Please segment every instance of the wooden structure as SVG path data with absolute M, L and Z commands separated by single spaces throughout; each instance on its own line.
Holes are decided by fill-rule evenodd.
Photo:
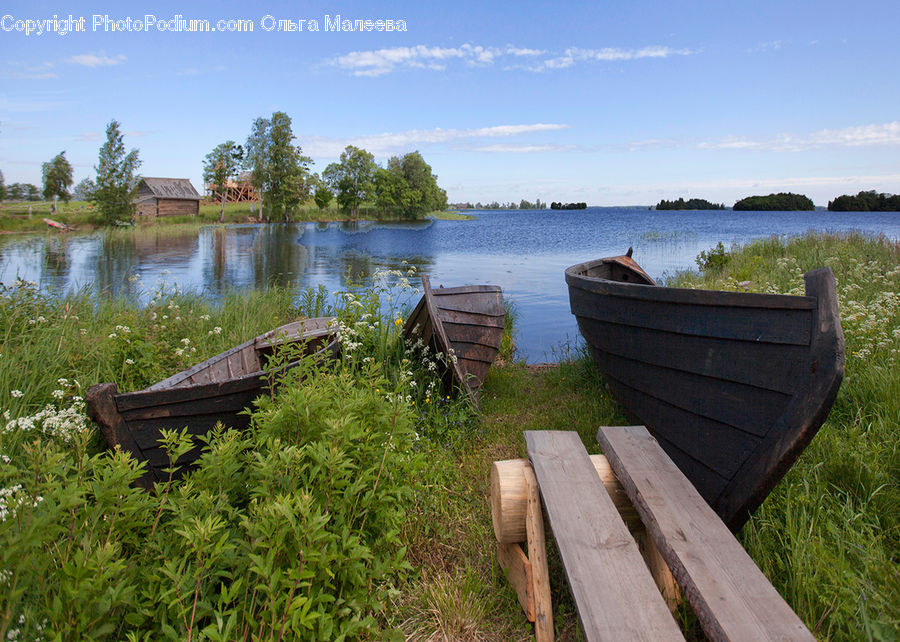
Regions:
M 844 347 L 833 274 L 828 267 L 806 273 L 806 296 L 724 292 L 658 287 L 632 259 L 628 254 L 576 265 L 566 269 L 571 308 L 593 357 L 614 395 L 632 417 L 644 424 L 727 525 L 737 531 L 805 448 L 827 416 L 839 388 L 844 368 Z
M 250 417 L 242 411 L 250 406 L 256 397 L 269 391 L 270 386 L 286 371 L 298 365 L 300 355 L 314 355 L 324 359 L 336 357 L 340 353 L 333 318 L 324 317 L 297 321 L 280 327 L 224 352 L 140 391 L 119 394 L 115 383 L 103 383 L 91 387 L 86 396 L 88 415 L 98 423 L 109 446 L 113 448 L 119 446 L 140 461 L 147 461 L 147 469 L 138 484 L 148 488 L 158 481 L 168 480 L 169 475 L 162 470 L 169 467 L 168 457 L 160 446 L 161 430 L 187 428 L 192 435 L 205 435 L 219 422 L 231 428 L 242 429 L 249 425 Z M 298 351 L 284 353 L 294 360 L 284 364 L 276 362 L 272 370 L 266 373 L 269 360 L 276 351 L 284 349 Z M 199 445 L 176 462 L 182 466 L 182 471 L 199 457 L 201 449 Z
M 455 384 L 462 388 L 477 404 L 480 387 L 499 351 L 505 323 L 505 306 L 500 287 L 492 285 L 474 285 L 450 288 L 431 288 L 428 277 L 422 275 L 424 295 L 405 323 L 404 335 L 407 342 L 414 342 L 420 339 L 436 353 L 444 355 L 445 367 L 443 378 L 444 387 L 448 392 Z
M 553 639 L 553 623 L 539 614 L 551 612 L 542 526 L 533 530 L 528 523 L 541 524 L 541 500 L 549 521 L 587 640 L 678 640 L 684 638 L 670 612 L 681 598 L 679 585 L 709 640 L 814 640 L 808 629 L 778 594 L 731 533 L 643 426 L 602 428 L 598 437 L 607 456 L 589 456 L 576 432 L 528 431 L 525 435 L 530 460 L 495 461 L 492 471 L 492 509 L 499 557 L 527 615 L 531 606 L 537 642 Z M 527 538 L 527 557 L 518 545 L 506 542 Z
M 201 196 L 192 185 L 188 179 L 168 178 L 142 177 L 138 186 L 135 201 L 137 216 L 157 216 L 198 215 Z
M 255 191 L 251 182 L 249 172 L 244 172 L 238 176 L 236 180 L 230 180 L 226 181 L 226 203 L 234 203 L 257 202 L 261 200 Z M 214 184 L 207 184 L 205 187 L 208 195 L 209 203 L 221 203 L 221 196 L 214 193 Z

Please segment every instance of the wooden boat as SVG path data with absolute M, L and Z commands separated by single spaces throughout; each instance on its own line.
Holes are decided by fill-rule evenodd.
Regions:
M 91 387 L 86 396 L 88 414 L 99 424 L 110 447 L 120 446 L 140 461 L 147 461 L 147 469 L 139 484 L 148 488 L 158 481 L 168 480 L 169 475 L 162 470 L 170 466 L 166 453 L 160 446 L 161 430 L 187 428 L 192 435 L 205 435 L 219 422 L 232 428 L 243 429 L 249 424 L 250 417 L 241 411 L 251 406 L 256 397 L 267 392 L 271 383 L 287 370 L 297 365 L 298 361 L 273 366 L 273 371 L 266 373 L 267 364 L 276 350 L 294 343 L 306 355 L 320 355 L 323 359 L 336 357 L 339 352 L 336 330 L 331 324 L 332 318 L 323 317 L 298 321 L 282 326 L 226 351 L 140 391 L 119 394 L 115 383 L 103 383 Z M 199 457 L 202 448 L 199 444 L 177 462 L 182 466 L 189 465 Z
M 63 232 L 67 232 L 75 228 L 67 224 L 58 222 L 48 218 L 42 218 L 43 222 L 48 226 Z
M 805 274 L 806 296 L 726 292 L 658 287 L 633 259 L 629 254 L 578 264 L 565 270 L 571 307 L 594 360 L 605 376 L 608 386 L 632 419 L 644 424 L 725 523 L 736 532 L 791 466 L 825 420 L 838 391 L 844 370 L 844 346 L 833 273 L 826 267 Z
M 404 329 L 405 340 L 414 342 L 420 338 L 435 353 L 441 353 L 445 356 L 446 366 L 442 375 L 445 390 L 450 391 L 455 384 L 465 391 L 474 403 L 478 402 L 480 388 L 499 351 L 504 328 L 506 311 L 501 288 L 493 285 L 474 285 L 450 288 L 431 288 L 428 278 L 422 275 L 424 295 L 407 320 Z

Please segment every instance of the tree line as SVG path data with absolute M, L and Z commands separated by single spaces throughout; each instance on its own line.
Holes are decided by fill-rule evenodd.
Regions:
M 683 197 L 680 197 L 676 200 L 668 201 L 663 199 L 656 205 L 655 210 L 723 210 L 727 208 L 724 204 L 716 204 L 704 199 L 692 198 L 685 201 Z
M 894 211 L 900 211 L 900 195 L 894 195 L 872 191 L 860 191 L 856 196 L 848 195 L 837 196 L 833 201 L 829 201 L 828 206 L 828 211 L 873 211 L 877 212 Z
M 285 112 L 274 112 L 270 118 L 256 118 L 244 146 L 229 140 L 215 147 L 204 159 L 203 177 L 211 192 L 222 204 L 220 220 L 224 214 L 229 182 L 237 179 L 240 172 L 248 172 L 250 181 L 269 217 L 289 219 L 298 206 L 311 200 L 322 210 L 335 198 L 342 213 L 351 218 L 357 218 L 362 203 L 372 203 L 383 217 L 410 219 L 419 218 L 428 212 L 444 209 L 447 203 L 446 192 L 437 185 L 437 177 L 418 151 L 390 158 L 384 167 L 377 164 L 370 152 L 352 145 L 347 146 L 336 163 L 329 164 L 320 175 L 311 171 L 312 159 L 304 155 L 300 146 L 294 145 L 290 118 Z
M 525 199 L 521 199 L 519 203 L 512 201 L 506 203 L 502 203 L 495 201 L 484 204 L 478 202 L 473 205 L 471 202 L 450 203 L 448 206 L 455 209 L 498 210 L 537 210 L 544 209 L 548 206 L 538 198 L 535 202 L 531 202 Z
M 261 206 L 267 218 L 288 220 L 300 205 L 311 201 L 324 210 L 335 197 L 341 212 L 355 219 L 362 203 L 373 203 L 383 217 L 418 218 L 431 211 L 445 209 L 447 201 L 446 192 L 438 186 L 436 176 L 418 151 L 390 158 L 384 167 L 377 164 L 370 152 L 351 145 L 347 146 L 337 162 L 329 164 L 320 175 L 311 171 L 312 161 L 294 141 L 290 118 L 285 112 L 274 112 L 270 118 L 256 118 L 244 146 L 230 140 L 216 146 L 204 159 L 203 178 L 216 198 L 221 199 L 220 221 L 224 214 L 229 182 L 235 180 L 241 172 L 247 172 L 254 188 L 261 197 Z M 86 178 L 73 190 L 76 197 L 96 204 L 99 219 L 107 224 L 130 219 L 135 211 L 134 199 L 140 180 L 138 173 L 141 162 L 137 149 L 126 150 L 119 122 L 113 119 L 106 128 L 106 139 L 99 151 L 94 179 Z M 42 167 L 44 189 L 40 195 L 36 186 L 14 183 L 7 188 L 0 171 L 0 199 L 26 200 L 59 199 L 68 202 L 74 194 L 69 191 L 73 183 L 72 168 L 63 151 Z
M 584 202 L 568 203 L 556 202 L 552 202 L 550 206 L 551 210 L 579 210 L 587 208 L 587 204 Z
M 809 198 L 804 195 L 783 192 L 776 194 L 770 194 L 767 196 L 750 196 L 736 202 L 732 208 L 736 211 L 811 211 L 815 209 L 815 205 Z

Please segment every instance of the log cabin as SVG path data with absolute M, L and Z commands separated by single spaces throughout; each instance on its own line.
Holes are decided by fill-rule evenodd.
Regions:
M 197 215 L 199 211 L 200 195 L 188 179 L 148 177 L 143 177 L 139 184 L 135 201 L 137 216 L 160 216 Z

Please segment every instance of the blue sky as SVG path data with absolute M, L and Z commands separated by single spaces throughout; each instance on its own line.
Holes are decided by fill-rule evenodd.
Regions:
M 188 177 L 200 188 L 203 156 L 224 140 L 245 141 L 253 119 L 280 110 L 289 113 L 298 142 L 320 172 L 348 143 L 365 147 L 383 164 L 390 156 L 418 149 L 433 168 L 451 201 L 564 200 L 600 205 L 648 204 L 685 195 L 729 204 L 746 195 L 785 191 L 805 193 L 821 206 L 839 194 L 868 189 L 900 193 L 900 61 L 896 35 L 900 6 L 898 2 L 678 2 L 493 3 L 229 2 L 98 2 L 3 2 L 0 18 L 0 167 L 7 182 L 40 182 L 40 164 L 65 149 L 77 179 L 92 175 L 106 124 L 115 117 L 126 133 L 126 146 L 139 148 L 143 175 Z M 142 20 L 147 13 L 158 19 L 250 20 L 253 32 L 93 31 L 93 15 Z M 407 31 L 325 32 L 325 15 L 345 19 L 404 20 Z M 17 21 L 54 18 L 85 18 L 85 32 L 29 34 L 16 30 Z M 265 31 L 266 19 L 318 20 L 319 32 Z

